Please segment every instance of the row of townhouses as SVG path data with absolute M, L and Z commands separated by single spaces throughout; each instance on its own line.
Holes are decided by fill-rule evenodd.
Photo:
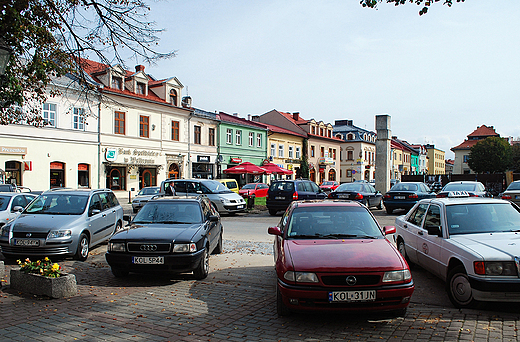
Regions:
M 112 66 L 82 59 L 82 65 L 97 92 L 97 96 L 86 96 L 83 88 L 71 76 L 57 79 L 54 86 L 61 90 L 61 95 L 49 98 L 43 106 L 42 113 L 47 125 L 41 129 L 25 124 L 0 126 L 0 180 L 38 190 L 60 187 L 110 188 L 116 191 L 137 191 L 143 187 L 156 185 L 166 178 L 229 178 L 223 170 L 247 161 L 259 166 L 268 161 L 293 171 L 292 175 L 237 176 L 240 185 L 253 181 L 269 181 L 275 177 L 297 178 L 302 176 L 302 158 L 306 157 L 310 179 L 318 183 L 327 180 L 346 182 L 375 179 L 376 133 L 355 126 L 351 120 L 337 120 L 334 125 L 313 119 L 303 119 L 298 112 L 289 113 L 275 110 L 242 118 L 235 114 L 205 111 L 192 106 L 190 96 L 182 96 L 184 85 L 175 77 L 158 80 L 146 73 L 143 65 L 137 65 L 134 71 L 125 70 L 121 65 Z M 431 145 L 417 145 L 392 137 L 391 178 L 399 178 L 405 174 L 441 174 L 445 173 L 444 152 Z

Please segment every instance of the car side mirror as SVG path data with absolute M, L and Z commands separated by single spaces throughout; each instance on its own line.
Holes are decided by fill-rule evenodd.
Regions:
M 440 226 L 427 226 L 425 227 L 428 233 L 428 235 L 433 235 L 437 236 L 442 237 L 442 235 L 441 231 Z
M 123 215 L 123 220 L 127 222 L 130 222 L 132 218 L 130 215 Z
M 269 227 L 268 230 L 268 234 L 277 236 L 281 236 L 282 234 L 282 233 L 279 227 Z
M 387 235 L 396 233 L 396 227 L 394 226 L 385 226 L 384 225 L 383 230 L 384 235 Z
M 24 208 L 21 206 L 15 206 L 12 211 L 15 212 L 22 212 Z
M 209 217 L 209 221 L 212 222 L 217 222 L 218 220 L 218 216 L 216 215 L 210 215 Z
M 89 216 L 93 216 L 101 212 L 101 210 L 97 209 L 91 209 L 89 213 Z

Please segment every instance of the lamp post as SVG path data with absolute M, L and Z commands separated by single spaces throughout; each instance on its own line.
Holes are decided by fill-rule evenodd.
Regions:
M 12 49 L 6 46 L 5 47 L 1 40 L 0 43 L 0 75 L 4 75 L 8 63 L 11 55 L 12 53 Z

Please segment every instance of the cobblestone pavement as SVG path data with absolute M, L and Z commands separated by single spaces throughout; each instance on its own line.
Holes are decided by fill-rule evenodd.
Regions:
M 504 312 L 499 307 L 492 310 L 460 310 L 412 301 L 405 318 L 397 318 L 369 315 L 298 314 L 281 318 L 276 316 L 275 293 L 275 279 L 271 244 L 224 240 L 224 254 L 211 256 L 211 272 L 205 281 L 195 281 L 189 276 L 164 277 L 133 275 L 122 279 L 114 277 L 104 259 L 105 245 L 95 248 L 85 263 L 66 259 L 59 261 L 65 271 L 77 275 L 78 295 L 67 299 L 51 299 L 29 296 L 15 292 L 9 288 L 8 270 L 16 265 L 8 263 L 0 292 L 0 341 L 259 341 L 519 341 L 520 309 L 510 308 Z

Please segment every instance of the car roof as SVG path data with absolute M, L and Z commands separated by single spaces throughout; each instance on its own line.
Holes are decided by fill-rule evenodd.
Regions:
M 356 201 L 325 199 L 326 200 L 310 200 L 294 201 L 293 204 L 294 207 L 311 207 L 322 206 L 324 207 L 329 206 L 333 206 L 356 207 L 364 207 L 360 202 Z
M 42 193 L 43 194 L 47 195 L 51 193 L 68 194 L 83 195 L 87 196 L 94 193 L 99 192 L 112 192 L 112 190 L 107 188 L 101 189 L 94 189 L 82 188 L 78 189 L 68 188 L 52 188 L 54 189 L 47 190 Z
M 12 192 L 0 192 L 0 196 L 6 196 L 13 197 L 17 195 L 29 195 L 36 196 L 38 195 L 28 193 Z
M 185 196 L 178 196 L 176 195 L 172 196 L 168 196 L 156 195 L 150 199 L 154 202 L 169 202 L 173 201 L 177 202 L 178 201 L 182 201 L 199 202 L 205 200 L 203 199 L 208 197 L 204 195 L 199 195 L 193 196 L 189 195 Z
M 510 204 L 511 202 L 504 200 L 495 198 L 475 197 L 447 197 L 443 198 L 438 198 L 424 199 L 419 202 L 428 202 L 442 204 L 448 206 L 448 205 L 467 204 L 471 204 L 494 203 L 505 203 Z

